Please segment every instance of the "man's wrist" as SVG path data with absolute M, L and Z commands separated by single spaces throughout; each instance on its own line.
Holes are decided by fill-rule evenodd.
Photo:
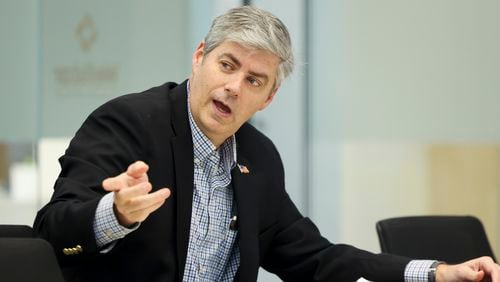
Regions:
M 96 239 L 97 244 L 99 248 L 105 246 L 114 241 L 122 238 L 139 227 L 139 224 L 135 225 L 130 229 L 123 226 L 119 223 L 115 215 L 113 207 L 114 198 L 113 192 L 109 192 L 109 193 L 102 197 L 98 204 L 94 218 L 94 231 Z

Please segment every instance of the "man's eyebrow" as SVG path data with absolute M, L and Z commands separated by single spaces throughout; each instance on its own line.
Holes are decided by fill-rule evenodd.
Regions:
M 219 58 L 220 59 L 224 57 L 228 57 L 231 61 L 239 67 L 241 66 L 241 62 L 233 55 L 230 53 L 224 53 L 220 55 Z
M 228 57 L 233 63 L 239 67 L 241 67 L 241 63 L 233 54 L 229 53 L 224 53 L 220 55 L 219 58 L 220 59 L 224 57 Z M 270 79 L 269 78 L 267 74 L 263 73 L 256 72 L 252 71 L 249 71 L 249 75 L 250 74 L 254 76 L 262 78 L 266 80 Z

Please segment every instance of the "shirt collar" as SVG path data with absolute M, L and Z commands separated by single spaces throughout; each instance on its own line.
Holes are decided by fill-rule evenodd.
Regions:
M 201 130 L 196 123 L 192 115 L 189 99 L 190 95 L 189 81 L 188 79 L 187 88 L 187 95 L 188 93 L 187 103 L 190 128 L 191 128 L 193 143 L 193 155 L 195 160 L 203 161 L 212 153 L 217 151 L 217 148 L 215 146 Z M 219 149 L 219 154 L 221 154 L 222 160 L 226 168 L 230 170 L 235 166 L 237 158 L 236 151 L 236 141 L 234 133 L 233 135 L 225 140 L 221 145 Z

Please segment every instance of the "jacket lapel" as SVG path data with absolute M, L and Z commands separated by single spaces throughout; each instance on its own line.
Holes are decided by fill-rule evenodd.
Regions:
M 256 177 L 251 164 L 247 162 L 243 156 L 238 152 L 238 165 L 231 171 L 233 187 L 235 191 L 235 198 L 238 214 L 238 224 L 240 257 L 240 266 L 235 280 L 240 281 L 257 281 L 257 276 L 259 263 L 258 232 L 258 221 L 257 196 L 255 192 Z
M 178 276 L 180 281 L 183 276 L 189 239 L 193 191 L 193 173 L 194 169 L 193 160 L 193 146 L 191 132 L 188 119 L 186 81 L 175 88 L 171 94 L 172 108 L 172 125 L 175 136 L 171 138 L 172 149 L 174 156 L 174 161 L 176 184 L 174 197 L 176 197 L 177 225 L 177 250 Z

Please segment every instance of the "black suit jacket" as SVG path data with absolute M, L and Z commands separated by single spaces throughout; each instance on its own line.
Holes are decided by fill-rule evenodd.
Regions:
M 38 212 L 34 226 L 39 235 L 53 244 L 67 281 L 181 281 L 185 264 L 188 244 L 193 192 L 193 146 L 187 111 L 186 81 L 179 85 L 170 82 L 141 93 L 122 96 L 102 105 L 90 115 L 76 134 L 65 153 L 60 159 L 62 170 L 55 184 L 53 197 L 49 203 Z M 278 152 L 270 140 L 249 124 L 244 124 L 236 134 L 238 163 L 247 167 L 250 173 L 243 174 L 236 168 L 231 172 L 239 220 L 239 241 L 241 261 L 235 281 L 256 281 L 259 265 L 276 274 L 286 281 L 353 281 L 362 276 L 371 280 L 384 281 L 399 281 L 403 279 L 404 269 L 409 260 L 405 258 L 369 253 L 347 245 L 336 245 L 323 238 L 313 223 L 301 215 L 285 191 L 283 166 Z M 165 204 L 147 218 L 138 229 L 119 241 L 109 253 L 101 254 L 96 246 L 93 224 L 96 206 L 105 192 L 101 186 L 102 179 L 119 174 L 127 169 L 128 165 L 137 160 L 142 160 L 150 165 L 148 175 L 154 189 L 169 187 L 173 193 Z

